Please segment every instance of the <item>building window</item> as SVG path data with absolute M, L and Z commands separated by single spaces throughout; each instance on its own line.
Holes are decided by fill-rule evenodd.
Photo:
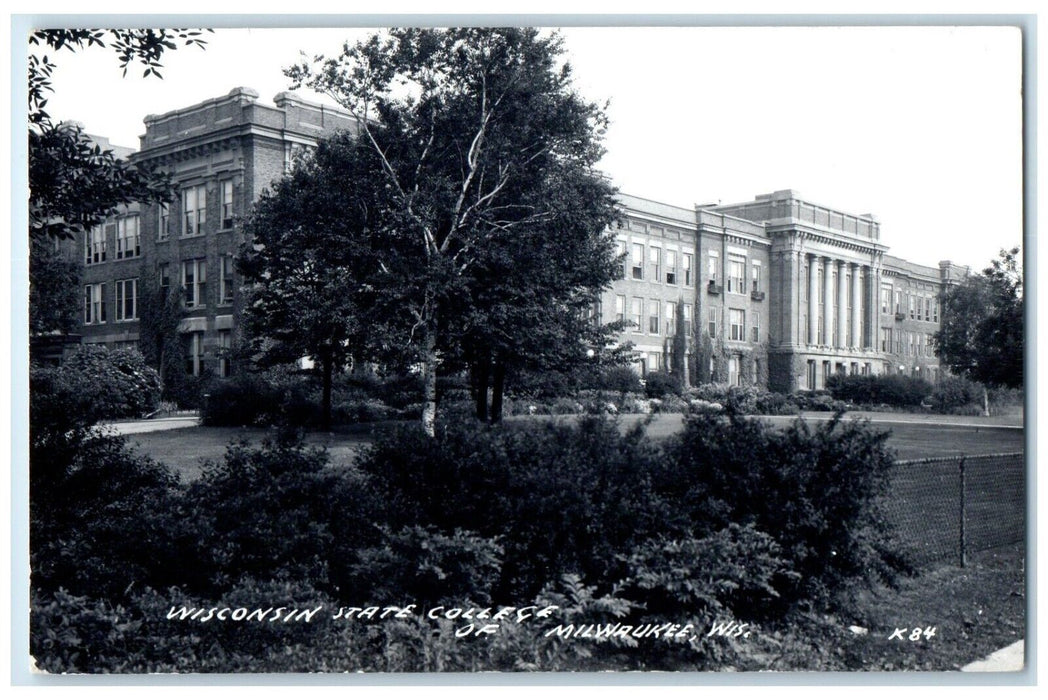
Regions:
M 684 273 L 684 282 L 686 286 L 692 286 L 693 282 L 692 274 L 693 266 L 693 254 L 684 253 L 682 256 L 682 261 Z
M 84 295 L 85 305 L 84 322 L 86 325 L 95 324 L 101 324 L 106 322 L 106 283 L 84 285 Z
M 626 318 L 626 297 L 623 295 L 617 295 L 615 304 L 616 314 L 616 321 L 621 322 L 625 322 Z
M 741 384 L 740 370 L 740 358 L 735 355 L 731 355 L 728 360 L 728 383 L 731 385 L 736 386 Z
M 751 291 L 756 292 L 761 291 L 761 266 L 758 261 L 754 261 L 752 267 Z
M 637 297 L 632 298 L 631 321 L 637 332 L 641 332 L 642 326 L 643 307 L 644 299 Z
M 157 241 L 167 241 L 169 236 L 170 214 L 170 208 L 168 203 L 161 203 L 158 208 L 158 218 Z
M 206 185 L 199 185 L 183 190 L 183 228 L 182 235 L 186 237 L 200 235 L 204 233 L 203 227 L 206 222 Z
M 718 310 L 715 306 L 708 309 L 708 333 L 711 338 L 716 338 L 719 324 Z
M 653 246 L 649 246 L 649 265 L 651 269 L 651 274 L 649 278 L 652 282 L 657 282 L 661 281 L 661 248 Z
M 140 246 L 139 217 L 137 216 L 122 217 L 117 221 L 116 244 L 116 259 L 122 259 L 140 256 Z
M 666 335 L 671 336 L 675 335 L 676 331 L 676 304 L 673 302 L 665 302 L 665 320 L 666 318 L 665 329 Z
M 233 184 L 232 180 L 225 180 L 220 183 L 221 201 L 221 229 L 225 230 L 233 228 Z
M 200 375 L 203 364 L 203 332 L 191 332 L 186 335 L 186 346 L 185 367 L 187 375 L 196 376 Z
M 741 341 L 745 340 L 745 312 L 741 309 L 729 309 L 729 339 Z
M 881 291 L 881 312 L 885 314 L 891 313 L 892 287 L 890 286 L 882 286 Z
M 648 307 L 649 325 L 648 324 L 650 334 L 660 334 L 660 301 L 653 299 L 649 301 Z
M 234 296 L 233 256 L 229 255 L 223 255 L 219 257 L 220 267 L 219 290 L 219 304 L 232 304 Z
M 689 304 L 683 304 L 684 330 L 686 337 L 690 337 L 692 330 L 692 306 Z
M 157 267 L 158 273 L 158 283 L 163 299 L 167 298 L 170 285 L 170 269 L 168 263 L 159 263 Z
M 754 311 L 752 314 L 753 325 L 751 331 L 751 342 L 756 343 L 760 343 L 760 313 Z
M 902 291 L 895 291 L 895 313 L 903 313 L 902 300 Z
M 217 335 L 218 337 L 218 369 L 220 377 L 230 377 L 231 334 L 230 330 L 220 330 Z
M 745 259 L 741 259 L 732 257 L 729 261 L 728 292 L 739 293 L 745 293 L 744 283 L 745 281 Z
M 626 241 L 616 241 L 616 252 L 617 258 L 620 262 L 620 266 L 616 273 L 616 279 L 625 279 L 626 275 L 626 267 L 628 264 L 628 259 L 626 255 Z
M 940 308 L 938 299 L 936 299 L 933 304 L 933 322 L 938 323 L 939 321 L 939 312 Z
M 97 225 L 85 232 L 85 264 L 88 265 L 100 263 L 106 261 L 107 246 L 107 230 L 111 225 Z
M 182 261 L 182 284 L 184 291 L 186 309 L 206 306 L 206 259 L 201 259 Z
M 914 321 L 916 317 L 916 299 L 913 295 L 909 295 L 909 318 Z
M 932 315 L 931 311 L 932 307 L 931 308 L 932 301 L 930 297 L 926 297 L 924 301 L 925 305 L 925 313 L 924 315 L 925 321 L 932 321 Z
M 635 242 L 632 246 L 632 256 L 631 261 L 632 279 L 643 279 L 644 245 Z
M 815 390 L 816 386 L 816 360 L 807 360 L 807 388 L 810 390 Z
M 677 252 L 672 250 L 666 250 L 666 284 L 677 284 Z
M 886 352 L 892 352 L 892 334 L 893 328 L 889 327 L 882 327 L 881 340 L 881 351 Z
M 661 354 L 657 352 L 648 353 L 648 363 L 647 367 L 649 372 L 658 372 L 662 370 L 661 359 Z
M 719 261 L 717 253 L 714 251 L 710 251 L 708 259 L 708 277 L 710 281 L 715 282 L 719 279 L 718 269 L 719 267 Z
M 116 321 L 128 321 L 137 320 L 137 290 L 138 278 L 132 279 L 120 280 L 116 280 Z

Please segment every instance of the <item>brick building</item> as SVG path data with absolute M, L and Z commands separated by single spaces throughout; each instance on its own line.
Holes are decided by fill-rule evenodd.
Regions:
M 874 216 L 854 215 L 803 200 L 793 190 L 781 190 L 743 203 L 682 208 L 626 194 L 619 195 L 623 216 L 614 233 L 624 264 L 619 278 L 600 296 L 601 321 L 624 320 L 631 324 L 622 339 L 634 343 L 639 373 L 670 369 L 674 348 L 686 347 L 685 365 L 690 383 L 755 384 L 782 391 L 822 388 L 831 374 L 906 373 L 936 381 L 940 370 L 929 339 L 940 321 L 938 294 L 943 285 L 967 275 L 967 269 L 943 261 L 934 269 L 888 255 Z M 319 136 L 356 126 L 349 114 L 280 93 L 272 106 L 259 103 L 257 92 L 239 87 L 223 97 L 145 119 L 146 131 L 131 158 L 169 172 L 180 194 L 170 206 L 133 206 L 87 234 L 82 244 L 84 308 L 82 332 L 84 342 L 119 346 L 139 343 L 139 304 L 145 284 L 183 287 L 185 314 L 181 327 L 187 373 L 226 376 L 231 370 L 227 350 L 234 345 L 242 300 L 232 260 L 244 237 L 237 222 L 266 187 L 285 173 L 298 152 L 315 144 Z M 688 338 L 685 344 L 673 343 L 679 331 Z
M 709 381 L 741 385 L 754 384 L 780 391 L 821 389 L 831 375 L 904 373 L 936 381 L 941 371 L 930 340 L 940 320 L 938 295 L 943 286 L 966 276 L 969 269 L 941 261 L 936 269 L 886 255 L 887 247 L 880 242 L 880 225 L 871 214 L 853 215 L 804 200 L 793 190 L 781 190 L 738 204 L 697 206 L 692 211 L 626 195 L 620 196 L 625 220 L 616 236 L 621 251 L 627 253 L 626 272 L 602 298 L 605 321 L 621 317 L 624 303 L 634 328 L 625 335 L 641 354 L 638 368 L 642 373 L 668 366 L 665 359 L 675 327 L 657 323 L 655 311 L 678 300 L 687 320 L 689 380 L 694 384 Z M 683 274 L 669 274 L 678 259 L 679 251 Z
M 223 377 L 231 372 L 227 350 L 233 347 L 242 300 L 232 260 L 244 237 L 238 222 L 265 188 L 282 176 L 299 152 L 316 144 L 318 137 L 338 129 L 354 129 L 355 121 L 346 113 L 299 99 L 288 92 L 276 95 L 273 106 L 258 103 L 258 92 L 238 87 L 225 96 L 160 115 L 147 115 L 139 150 L 129 157 L 169 173 L 176 186 L 177 200 L 168 205 L 132 206 L 86 234 L 82 245 L 84 309 L 82 331 L 84 343 L 104 343 L 114 347 L 139 344 L 139 305 L 146 284 L 155 285 L 164 292 L 174 284 L 183 287 L 185 316 L 181 326 L 187 374 L 198 375 L 205 371 Z

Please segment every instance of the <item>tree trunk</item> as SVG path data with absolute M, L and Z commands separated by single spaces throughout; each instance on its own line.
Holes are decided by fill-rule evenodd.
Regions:
M 988 397 L 988 390 L 984 385 L 983 390 L 983 415 L 987 417 L 990 416 Z
M 503 401 L 505 374 L 505 366 L 500 362 L 496 361 L 494 364 L 492 389 L 491 418 L 491 423 L 493 424 L 501 422 L 503 415 Z
M 430 326 L 426 329 L 423 340 L 424 353 L 423 368 L 423 397 L 422 428 L 429 437 L 435 437 L 435 423 L 437 407 L 436 400 L 436 335 L 435 326 L 437 320 L 433 319 Z
M 474 398 L 475 400 L 476 414 L 477 419 L 483 422 L 487 422 L 489 418 L 488 413 L 488 391 L 490 380 L 491 363 L 489 357 L 486 355 L 473 364 L 473 381 L 475 394 Z
M 331 429 L 331 412 L 332 394 L 333 360 L 331 351 L 323 351 L 322 356 L 322 429 L 328 433 Z

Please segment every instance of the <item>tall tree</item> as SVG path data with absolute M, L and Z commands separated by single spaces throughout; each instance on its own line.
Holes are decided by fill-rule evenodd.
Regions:
M 291 173 L 262 195 L 244 225 L 249 241 L 241 249 L 237 265 L 251 291 L 244 315 L 249 342 L 261 365 L 283 364 L 309 355 L 318 362 L 322 379 L 322 418 L 325 429 L 330 427 L 333 374 L 353 357 L 365 357 L 364 337 L 380 337 L 377 328 L 368 328 L 360 309 L 366 298 L 374 306 L 372 278 L 379 272 L 369 238 L 382 230 L 373 201 L 374 168 L 371 149 L 364 147 L 349 133 L 320 143 L 316 152 L 303 158 Z
M 432 435 L 436 413 L 436 374 L 442 357 L 458 353 L 454 304 L 469 296 L 469 279 L 503 241 L 554 223 L 564 212 L 542 196 L 555 190 L 551 181 L 590 172 L 602 153 L 600 140 L 606 120 L 602 108 L 584 101 L 572 90 L 570 68 L 558 63 L 563 51 L 561 40 L 532 29 L 469 28 L 441 30 L 397 29 L 344 48 L 340 56 L 301 64 L 286 71 L 295 82 L 331 96 L 360 120 L 361 141 L 371 148 L 379 164 L 387 227 L 377 281 L 389 308 L 409 315 L 407 334 L 418 351 L 424 379 L 423 427 Z M 611 205 L 606 191 L 598 199 Z
M 1018 248 L 1001 251 L 999 257 L 980 274 L 971 275 L 960 283 L 944 289 L 940 298 L 942 309 L 940 330 L 933 335 L 937 353 L 954 373 L 991 386 L 1021 387 L 1023 383 L 1024 324 L 1023 281 Z

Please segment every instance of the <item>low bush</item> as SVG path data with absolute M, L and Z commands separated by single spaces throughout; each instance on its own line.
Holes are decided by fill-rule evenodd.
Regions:
M 856 404 L 870 405 L 885 404 L 896 407 L 918 407 L 933 391 L 932 385 L 923 379 L 902 375 L 835 375 L 827 379 L 827 388 L 832 394 L 834 398 Z
M 660 399 L 672 395 L 680 396 L 682 389 L 680 378 L 670 373 L 664 372 L 649 372 L 645 379 L 645 383 L 644 390 L 647 397 Z
M 156 410 L 161 398 L 161 383 L 158 373 L 147 365 L 140 352 L 132 349 L 109 350 L 102 345 L 83 345 L 57 368 L 37 369 L 38 383 L 34 397 L 43 403 L 47 401 L 46 394 L 57 392 L 66 397 L 76 396 L 71 408 L 96 420 L 141 417 Z M 42 385 L 45 375 L 48 388 Z
M 889 573 L 884 555 L 888 547 L 887 528 L 879 510 L 879 500 L 886 490 L 893 457 L 885 444 L 888 433 L 872 430 L 865 423 L 839 421 L 839 417 L 812 428 L 801 421 L 783 431 L 773 430 L 759 422 L 734 417 L 727 421 L 714 416 L 692 415 L 687 419 L 684 431 L 670 439 L 667 460 L 659 482 L 702 533 L 739 523 L 751 523 L 762 532 L 773 533 L 792 569 L 803 576 L 786 600 L 796 600 L 823 596 L 827 588 L 863 574 Z
M 982 398 L 982 386 L 963 378 L 950 376 L 944 378 L 936 385 L 931 393 L 931 403 L 934 410 L 941 413 L 949 413 L 957 409 L 981 402 Z
M 626 393 L 644 393 L 644 388 L 640 376 L 632 368 L 623 366 L 609 368 L 599 372 L 586 379 L 583 388 L 588 389 Z

